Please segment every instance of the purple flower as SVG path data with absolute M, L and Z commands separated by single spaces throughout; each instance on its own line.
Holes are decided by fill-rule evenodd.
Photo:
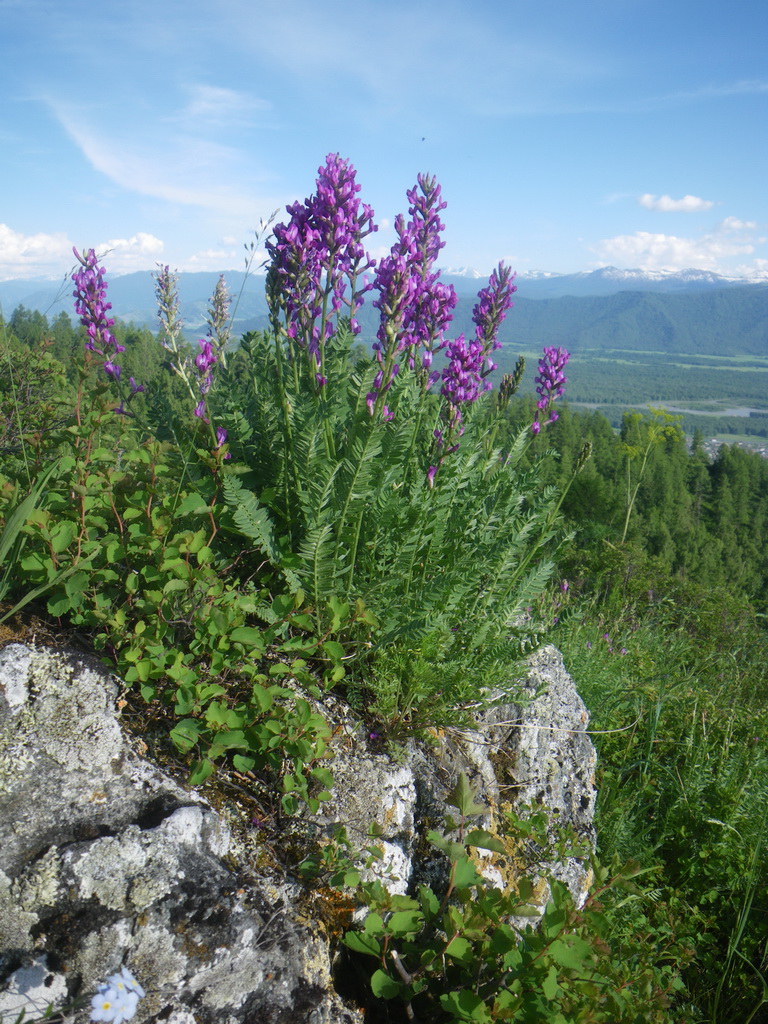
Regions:
M 112 307 L 106 300 L 107 285 L 104 278 L 105 270 L 99 266 L 95 250 L 90 249 L 81 254 L 73 247 L 73 253 L 82 267 L 71 275 L 76 287 L 74 294 L 76 312 L 80 318 L 80 322 L 86 329 L 87 338 L 85 348 L 104 358 L 103 368 L 108 377 L 119 381 L 121 368 L 112 357 L 125 351 L 125 346 L 119 344 L 111 330 L 115 322 L 108 314 Z M 132 394 L 144 388 L 135 387 Z
M 202 350 L 195 359 L 195 363 L 201 375 L 205 375 L 212 366 L 217 362 L 217 358 L 214 352 L 213 346 L 211 342 L 205 339 L 199 339 L 198 344 Z
M 553 411 L 553 405 L 556 399 L 563 394 L 564 386 L 567 381 L 563 371 L 570 357 L 568 352 L 564 348 L 545 347 L 538 366 L 539 374 L 535 379 L 536 383 L 536 390 L 539 395 L 534 422 L 531 427 L 533 434 L 539 433 L 542 424 L 540 419 L 544 414 L 548 417 L 543 425 L 550 424 L 558 419 L 558 414 Z
M 421 350 L 421 369 L 428 370 L 432 364 L 433 354 L 445 346 L 444 335 L 451 321 L 457 300 L 454 288 L 439 281 L 439 271 L 433 271 L 434 262 L 443 244 L 439 235 L 444 228 L 438 213 L 447 206 L 441 197 L 441 188 L 434 177 L 419 174 L 416 186 L 407 192 L 410 219 L 407 223 L 402 213 L 395 219 L 395 230 L 398 237 L 388 256 L 381 260 L 376 271 L 374 286 L 380 296 L 372 304 L 380 311 L 380 322 L 373 348 L 384 369 L 384 379 L 374 386 L 369 398 L 374 400 L 368 405 L 371 410 L 379 393 L 385 391 L 399 372 L 398 353 L 407 352 L 409 368 L 416 369 L 418 350 Z M 427 379 L 430 385 L 438 376 L 434 374 Z
M 449 429 L 453 430 L 461 423 L 461 405 L 474 402 L 482 391 L 490 389 L 491 384 L 483 379 L 482 372 L 485 359 L 485 349 L 482 341 L 477 338 L 468 343 L 462 334 L 448 344 L 448 364 L 443 370 L 441 376 L 442 381 L 441 394 L 447 399 L 448 407 L 447 417 Z
M 228 436 L 227 431 L 221 427 L 216 427 L 216 442 L 215 449 L 218 450 L 225 444 Z M 224 460 L 229 460 L 232 456 L 228 451 L 224 456 Z
M 513 283 L 514 275 L 510 268 L 506 267 L 502 261 L 491 274 L 488 286 L 478 293 L 478 302 L 473 309 L 473 321 L 476 326 L 475 337 L 483 345 L 486 365 L 482 375 L 485 376 L 496 368 L 490 357 L 491 352 L 501 348 L 501 343 L 497 339 L 498 332 L 512 304 L 512 296 L 517 289 Z
M 360 190 L 353 165 L 336 154 L 329 154 L 324 165 L 318 169 L 315 194 L 302 204 L 297 202 L 285 208 L 291 217 L 288 223 L 279 223 L 274 230 L 275 240 L 265 243 L 272 260 L 268 280 L 268 295 L 274 318 L 284 315 L 286 335 L 306 351 L 313 377 L 322 372 L 324 343 L 333 332 L 332 316 L 346 308 L 352 329 L 359 328 L 354 315 L 370 286 L 365 278 L 358 289 L 357 278 L 374 265 L 362 246 L 362 239 L 377 228 L 372 223 L 373 211 L 356 197 Z

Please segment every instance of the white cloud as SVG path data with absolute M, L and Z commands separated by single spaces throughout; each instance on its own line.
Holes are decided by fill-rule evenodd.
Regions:
M 102 255 L 111 273 L 128 273 L 133 271 L 146 269 L 149 257 L 154 263 L 164 250 L 164 243 L 154 235 L 143 232 L 138 232 L 127 239 L 119 238 L 107 240 L 96 248 L 101 259 Z
M 64 233 L 24 235 L 4 224 L 0 224 L 0 280 L 40 276 L 53 277 L 69 271 L 76 265 L 71 241 Z M 124 273 L 146 268 L 164 251 L 164 242 L 149 233 L 138 232 L 129 238 L 116 238 L 107 240 L 95 246 L 99 258 L 104 257 L 109 273 Z
M 768 92 L 768 81 L 759 79 L 749 79 L 718 85 L 705 86 L 697 90 L 673 94 L 670 98 L 677 99 L 695 100 L 729 96 L 748 95 L 761 95 Z
M 754 231 L 757 227 L 756 222 L 750 221 L 742 221 L 734 217 L 728 216 L 718 226 L 717 230 L 726 233 L 742 231 Z
M 230 248 L 226 249 L 222 248 L 218 249 L 211 248 L 197 252 L 181 263 L 178 269 L 182 271 L 220 271 L 224 269 L 243 269 L 245 261 L 243 249 Z
M 638 203 L 649 210 L 667 212 L 699 212 L 709 210 L 715 205 L 713 201 L 707 200 L 688 194 L 679 199 L 674 199 L 668 195 L 657 196 L 647 193 L 638 197 Z
M 65 234 L 60 232 L 52 234 L 38 233 L 31 235 L 24 235 L 5 224 L 0 224 L 0 279 L 8 279 L 57 273 L 61 270 L 62 265 L 68 266 L 73 263 L 72 244 Z
M 715 227 L 713 231 L 698 238 L 694 238 L 639 231 L 632 235 L 621 235 L 600 241 L 593 249 L 602 262 L 624 268 L 636 268 L 646 270 L 681 270 L 694 267 L 727 273 L 732 257 L 750 255 L 755 252 L 755 244 L 761 242 L 750 233 L 755 227 L 754 222 L 746 222 L 730 217 Z
M 161 253 L 164 247 L 163 242 L 151 234 L 138 232 L 129 239 L 110 239 L 105 244 L 106 248 L 121 255 L 153 255 Z

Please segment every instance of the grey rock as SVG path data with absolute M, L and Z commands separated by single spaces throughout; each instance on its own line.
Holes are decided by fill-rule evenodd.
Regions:
M 44 997 L 40 984 L 70 1009 L 73 1024 L 87 1021 L 89 1001 L 81 1002 L 102 980 L 125 964 L 148 990 L 134 1018 L 139 1023 L 161 1020 L 176 1024 L 350 1024 L 361 1019 L 359 1010 L 335 994 L 332 976 L 333 941 L 318 909 L 323 899 L 292 880 L 252 833 L 245 835 L 223 799 L 215 811 L 201 795 L 179 784 L 135 751 L 115 709 L 120 685 L 99 663 L 81 656 L 11 645 L 0 652 L 0 1010 Z M 429 854 L 426 832 L 441 825 L 449 792 L 463 771 L 486 809 L 480 825 L 498 832 L 506 810 L 527 802 L 544 805 L 588 840 L 593 839 L 594 751 L 587 735 L 587 714 L 555 649 L 545 648 L 532 657 L 523 690 L 528 698 L 514 704 L 504 695 L 480 717 L 476 731 L 449 730 L 435 735 L 433 745 L 409 743 L 398 760 L 367 750 L 365 731 L 349 721 L 349 710 L 324 704 L 324 714 L 344 716 L 332 766 L 336 786 L 320 814 L 296 823 L 296 841 L 322 844 L 342 824 L 354 845 L 364 846 L 374 825 L 385 856 L 378 870 L 389 887 L 401 893 L 420 879 L 439 883 L 445 860 Z M 513 886 L 523 867 L 513 852 L 479 857 L 477 865 L 493 885 Z M 581 900 L 589 879 L 576 861 L 550 865 Z
M 188 791 L 132 752 L 115 713 L 116 683 L 101 666 L 79 657 L 12 646 L 0 651 L 0 972 L 9 1006 L 28 996 L 28 1013 L 34 1013 L 42 995 L 25 974 L 33 964 L 60 1001 L 63 991 L 76 1023 L 89 1019 L 89 1001 L 77 1006 L 105 978 L 126 964 L 147 990 L 134 1019 L 139 1022 L 162 1020 L 185 1024 L 295 1024 L 351 1024 L 357 1017 L 333 992 L 328 944 L 324 932 L 299 918 L 300 887 L 269 873 L 246 886 L 230 862 L 235 849 L 226 823 L 199 795 Z

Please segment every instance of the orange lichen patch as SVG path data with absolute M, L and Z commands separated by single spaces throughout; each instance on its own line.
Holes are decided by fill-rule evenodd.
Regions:
M 303 910 L 311 923 L 320 925 L 327 938 L 332 939 L 339 939 L 352 925 L 353 915 L 358 906 L 349 895 L 334 888 L 322 886 L 316 889 L 306 891 Z

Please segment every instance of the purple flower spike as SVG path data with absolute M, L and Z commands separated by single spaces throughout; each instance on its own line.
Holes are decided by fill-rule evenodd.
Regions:
M 75 300 L 75 309 L 81 323 L 86 329 L 87 338 L 85 348 L 104 358 L 103 369 L 109 378 L 119 381 L 121 368 L 112 357 L 125 351 L 125 347 L 119 344 L 111 330 L 115 322 L 108 314 L 112 307 L 106 300 L 107 285 L 104 278 L 105 270 L 99 266 L 95 250 L 90 249 L 81 254 L 73 247 L 74 255 L 82 267 L 71 276 L 77 287 L 73 293 Z M 132 394 L 143 389 L 132 385 Z
M 380 312 L 380 324 L 374 349 L 380 362 L 386 371 L 385 390 L 396 374 L 395 360 L 398 353 L 407 351 L 408 365 L 414 370 L 417 366 L 416 352 L 421 349 L 421 368 L 427 370 L 432 365 L 433 353 L 445 347 L 445 333 L 452 319 L 457 297 L 452 287 L 439 282 L 439 271 L 433 271 L 433 265 L 443 244 L 439 235 L 445 227 L 438 214 L 447 206 L 442 199 L 440 187 L 435 178 L 419 174 L 416 186 L 407 192 L 410 219 L 407 223 L 401 214 L 395 219 L 395 228 L 398 238 L 387 257 L 381 260 L 375 276 L 375 287 L 380 296 L 372 303 Z M 382 385 L 374 385 L 374 392 L 382 391 Z M 433 383 L 437 376 L 429 376 L 429 384 Z
M 531 427 L 534 434 L 540 433 L 542 414 L 546 414 L 547 418 L 543 425 L 550 424 L 558 419 L 558 414 L 553 411 L 553 405 L 556 399 L 564 393 L 564 386 L 567 381 L 563 371 L 569 359 L 569 354 L 564 348 L 545 347 L 538 366 L 539 374 L 535 379 L 536 383 L 536 390 L 540 397 L 537 403 L 537 409 L 534 422 Z
M 354 316 L 371 286 L 363 276 L 362 286 L 358 287 L 358 278 L 374 265 L 362 246 L 362 239 L 377 228 L 372 223 L 373 212 L 369 206 L 360 203 L 357 194 L 360 190 L 354 167 L 337 154 L 329 154 L 324 165 L 319 168 L 315 194 L 303 203 L 294 203 L 286 208 L 290 216 L 290 222 L 277 224 L 274 230 L 275 240 L 265 243 L 271 259 L 268 283 L 268 293 L 273 316 L 284 315 L 286 335 L 307 353 L 310 371 L 316 379 L 323 366 L 323 346 L 333 332 L 332 316 L 346 308 L 353 332 L 360 329 Z
M 512 296 L 517 289 L 513 282 L 515 275 L 511 270 L 502 263 L 491 273 L 488 286 L 478 293 L 478 302 L 473 309 L 473 321 L 476 325 L 475 337 L 483 346 L 486 365 L 483 371 L 485 377 L 497 367 L 490 357 L 491 352 L 501 348 L 501 343 L 497 341 L 498 332 L 509 310 L 513 304 Z

